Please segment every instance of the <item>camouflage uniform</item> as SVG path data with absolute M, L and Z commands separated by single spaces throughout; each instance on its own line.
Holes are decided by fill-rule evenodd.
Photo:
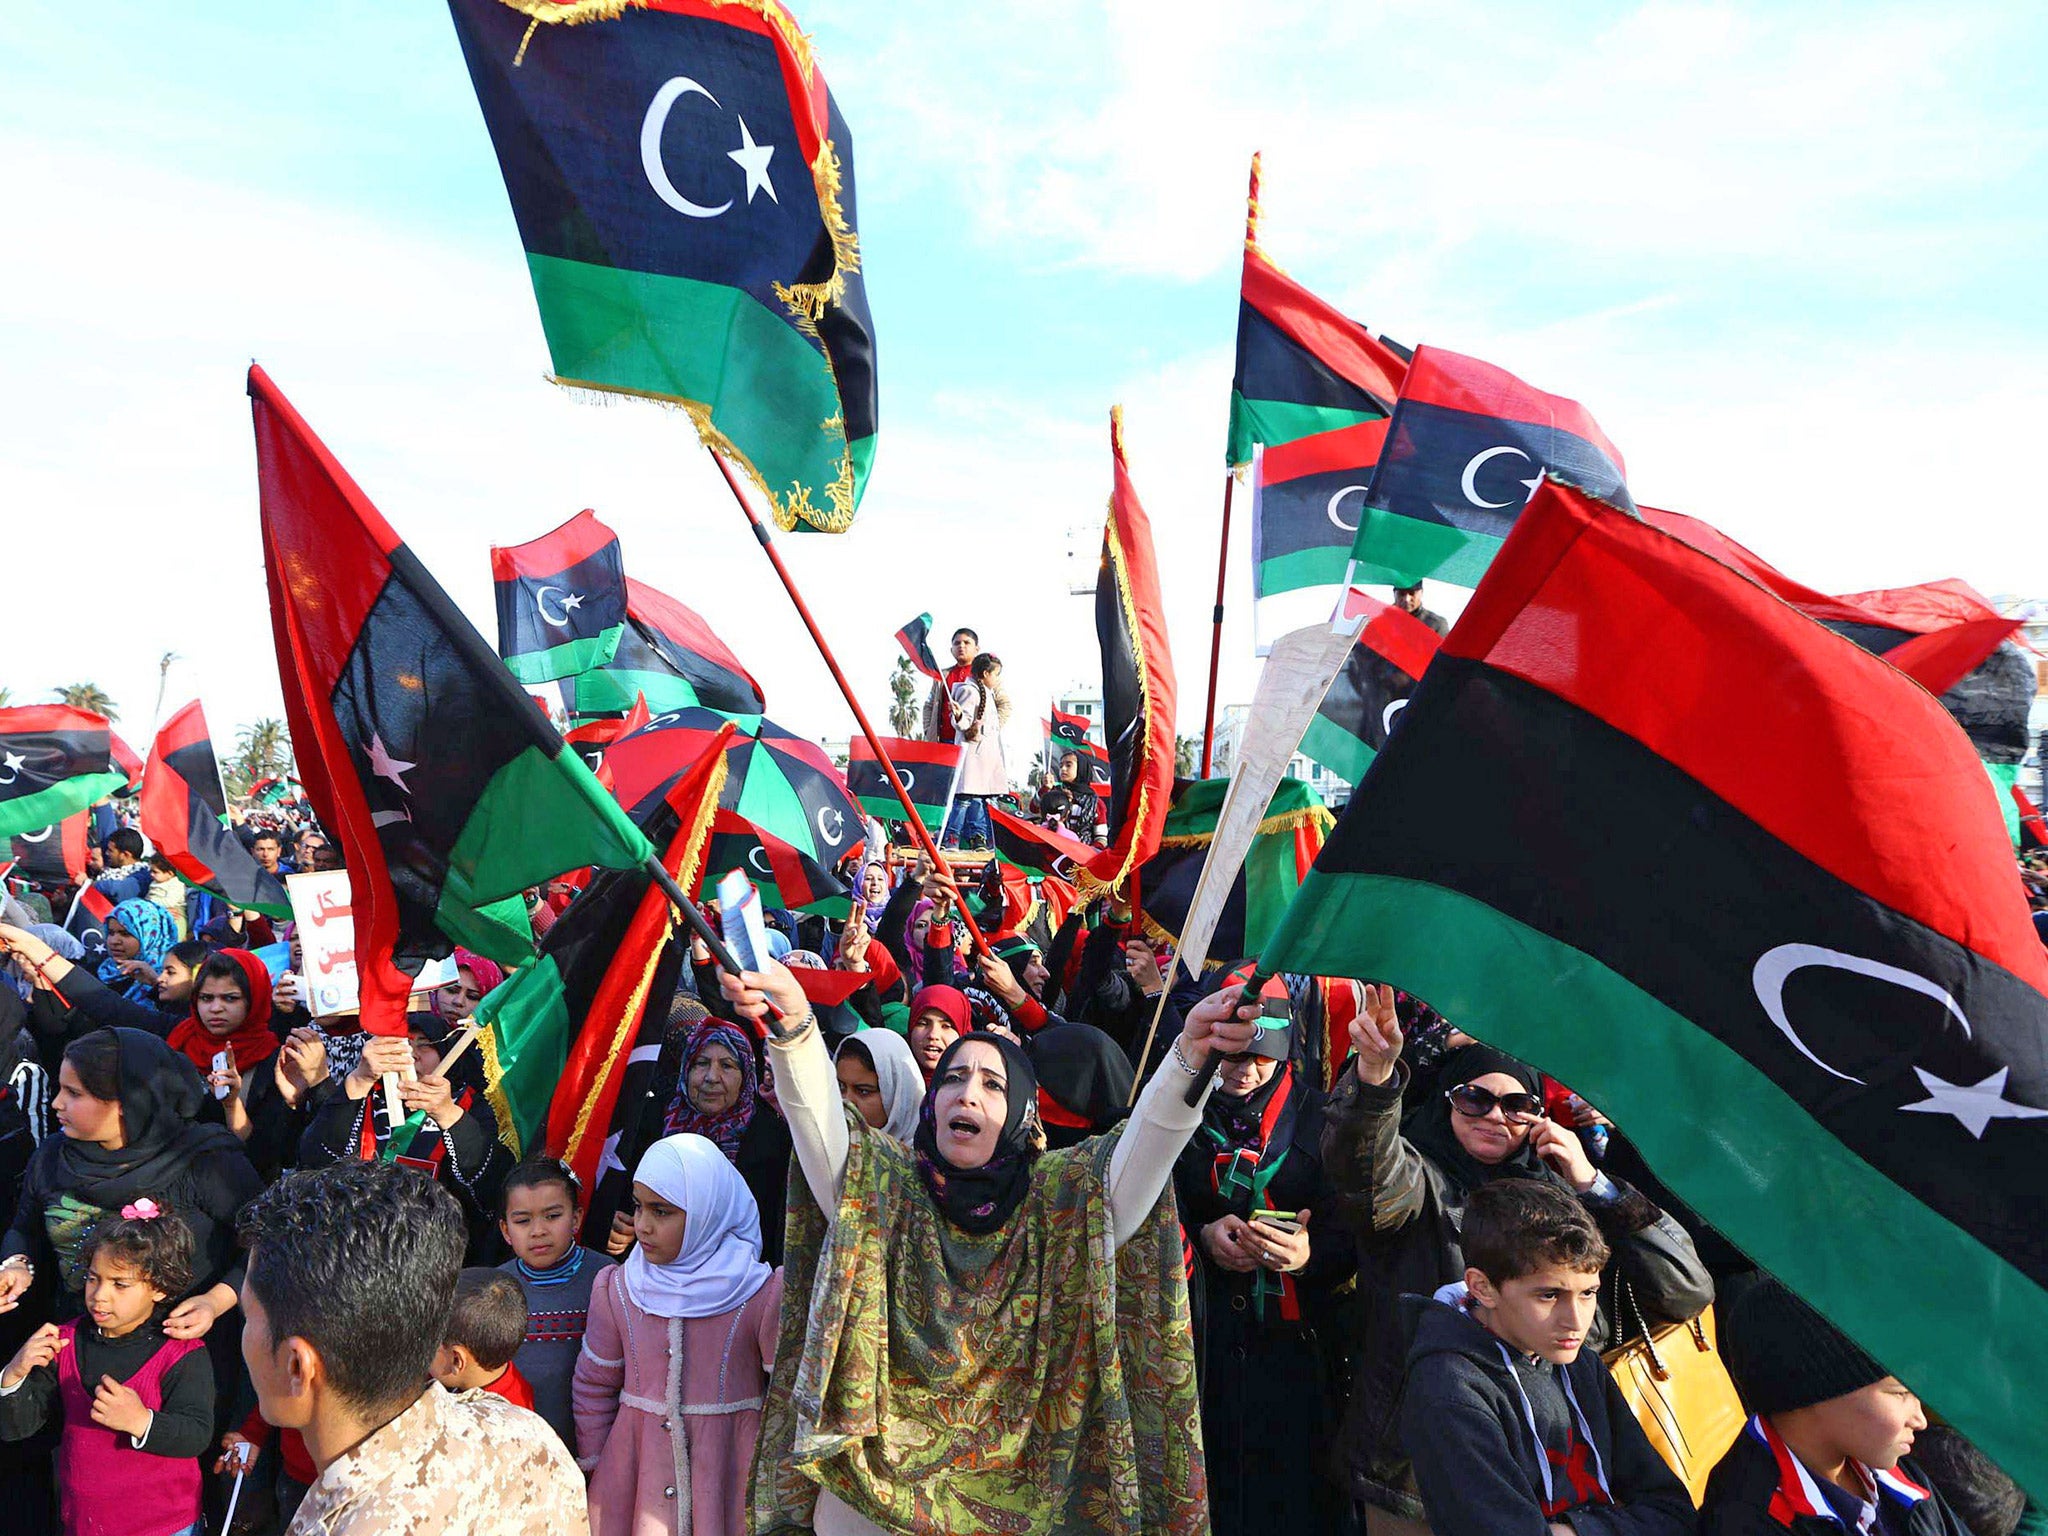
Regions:
M 433 1383 L 413 1405 L 329 1466 L 306 1493 L 287 1536 L 370 1536 L 375 1533 L 410 1536 L 588 1536 L 584 1482 L 564 1444 L 540 1417 L 488 1392 L 474 1391 L 454 1395 Z

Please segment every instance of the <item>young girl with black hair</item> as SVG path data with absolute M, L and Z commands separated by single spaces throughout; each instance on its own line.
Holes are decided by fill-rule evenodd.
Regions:
M 144 1196 L 94 1224 L 83 1240 L 86 1317 L 38 1328 L 0 1373 L 0 1439 L 23 1440 L 54 1421 L 62 1424 L 58 1479 L 64 1530 L 71 1532 L 120 1531 L 132 1536 L 187 1536 L 202 1531 L 200 1456 L 211 1440 L 216 1380 L 203 1342 L 168 1337 L 162 1325 L 170 1304 L 192 1284 L 194 1235 L 179 1215 Z

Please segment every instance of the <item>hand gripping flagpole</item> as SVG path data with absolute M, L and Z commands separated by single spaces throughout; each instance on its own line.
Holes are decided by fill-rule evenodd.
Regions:
M 752 507 L 725 458 L 707 449 L 806 627 L 904 811 L 914 837 L 936 871 L 949 867 L 908 795 L 907 790 L 780 555 L 769 530 Z M 985 954 L 990 949 L 963 897 L 955 904 L 977 950 Z

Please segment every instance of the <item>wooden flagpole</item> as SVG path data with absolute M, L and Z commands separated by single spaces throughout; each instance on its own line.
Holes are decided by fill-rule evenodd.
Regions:
M 1212 639 L 1207 684 L 1200 777 L 1207 779 L 1211 773 L 1214 739 L 1215 713 L 1227 574 L 1230 530 L 1235 472 L 1227 467 L 1223 503 L 1216 592 L 1212 618 Z

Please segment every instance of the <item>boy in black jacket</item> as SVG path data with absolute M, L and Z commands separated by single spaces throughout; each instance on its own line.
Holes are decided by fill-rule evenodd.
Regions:
M 1469 1199 L 1462 1230 L 1467 1277 L 1421 1305 L 1400 1416 L 1401 1435 L 1434 1533 L 1449 1536 L 1684 1536 L 1694 1528 L 1690 1496 L 1646 1439 L 1596 1353 L 1584 1350 L 1609 1249 L 1581 1203 L 1564 1189 L 1536 1180 L 1500 1179 L 1479 1188 Z
M 1774 1279 L 1762 1278 L 1736 1293 L 1728 1312 L 1723 1343 L 1725 1363 L 1752 1418 L 1711 1474 L 1699 1527 L 1704 1536 L 1850 1536 L 1971 1536 L 1907 1453 L 1927 1421 L 1916 1395 Z

